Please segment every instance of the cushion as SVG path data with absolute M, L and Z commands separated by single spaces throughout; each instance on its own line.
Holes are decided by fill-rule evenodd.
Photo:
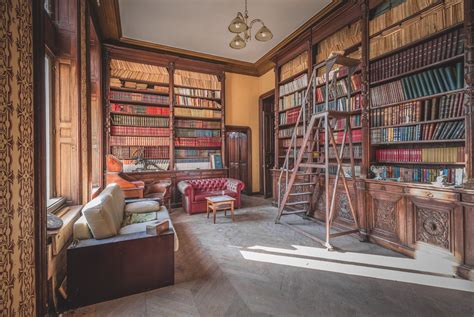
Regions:
M 212 178 L 210 179 L 203 179 L 191 180 L 187 181 L 194 189 L 195 190 L 206 191 L 210 191 L 225 190 L 227 187 L 227 178 Z
M 116 214 L 114 209 L 117 208 L 113 198 L 111 195 L 103 192 L 97 197 L 85 205 L 82 211 L 94 238 L 97 239 L 101 239 L 117 235 L 120 227 L 120 225 L 116 226 Z
M 123 226 L 129 225 L 131 224 L 147 222 L 152 221 L 157 219 L 157 212 L 150 212 L 146 213 L 134 213 L 126 214 L 126 215 L 123 222 Z
M 107 194 L 111 195 L 113 199 L 112 204 L 113 202 L 114 218 L 114 223 L 118 230 L 119 229 L 121 225 L 123 220 L 124 214 L 125 199 L 123 191 L 116 183 L 112 183 L 114 184 L 109 184 L 103 191 L 101 194 L 107 195 Z
M 73 228 L 73 239 L 76 240 L 81 240 L 90 239 L 93 237 L 90 230 L 86 220 L 85 216 L 82 216 L 74 223 Z
M 223 190 L 225 191 L 200 191 L 194 194 L 194 201 L 202 201 L 206 199 L 206 197 L 216 196 L 220 196 L 223 195 L 223 193 L 221 192 L 224 192 L 224 195 L 225 195 L 236 198 L 238 197 L 238 193 L 228 190 Z
M 153 201 L 149 200 L 151 201 L 142 201 L 130 203 L 125 205 L 125 212 L 126 214 L 135 213 L 144 213 L 155 212 L 160 210 L 160 205 L 158 201 Z

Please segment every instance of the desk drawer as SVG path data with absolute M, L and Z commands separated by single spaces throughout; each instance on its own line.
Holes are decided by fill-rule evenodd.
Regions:
M 455 201 L 459 201 L 461 196 L 457 193 L 448 192 L 432 190 L 423 189 L 411 188 L 406 188 L 406 192 L 407 194 L 421 198 L 428 198 L 444 200 Z
M 369 182 L 368 187 L 369 190 L 384 191 L 391 193 L 403 193 L 403 187 L 399 186 L 395 186 L 381 183 L 370 183 Z

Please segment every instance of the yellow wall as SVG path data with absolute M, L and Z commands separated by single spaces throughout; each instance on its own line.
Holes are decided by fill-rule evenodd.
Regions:
M 251 191 L 256 192 L 260 190 L 259 150 L 259 97 L 263 94 L 274 88 L 274 83 L 275 79 L 273 70 L 269 71 L 260 77 L 255 77 L 232 73 L 226 73 L 225 92 L 225 121 L 226 125 L 245 126 L 250 127 L 252 136 L 252 187 Z

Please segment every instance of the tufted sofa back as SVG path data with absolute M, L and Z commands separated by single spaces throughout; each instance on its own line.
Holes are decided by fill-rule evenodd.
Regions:
M 194 190 L 199 191 L 214 191 L 223 190 L 227 189 L 227 179 L 225 178 L 213 178 L 209 179 L 204 179 L 188 180 L 187 182 L 192 186 Z

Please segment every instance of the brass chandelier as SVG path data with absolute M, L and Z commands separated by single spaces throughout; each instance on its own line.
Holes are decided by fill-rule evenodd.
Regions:
M 272 32 L 267 28 L 262 20 L 258 19 L 253 19 L 249 24 L 248 21 L 247 0 L 245 0 L 245 9 L 244 13 L 238 12 L 236 18 L 233 19 L 228 27 L 229 31 L 236 34 L 230 43 L 230 47 L 234 49 L 241 49 L 246 47 L 246 43 L 251 39 L 251 29 L 255 23 L 261 23 L 262 25 L 255 35 L 255 39 L 259 41 L 265 42 L 271 40 L 273 36 Z

